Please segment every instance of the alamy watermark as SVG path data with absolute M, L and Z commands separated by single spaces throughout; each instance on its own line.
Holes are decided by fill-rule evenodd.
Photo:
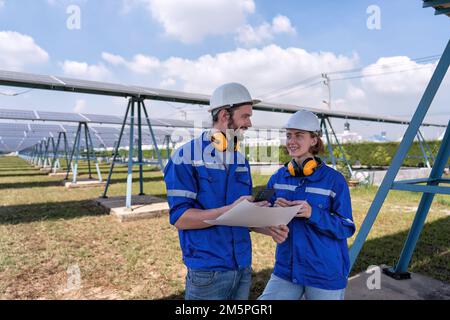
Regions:
M 67 272 L 67 282 L 65 290 L 67 292 L 75 291 L 80 289 L 81 287 L 81 271 L 78 265 L 74 263 L 74 265 L 69 266 L 66 272 Z
M 80 30 L 81 28 L 81 10 L 79 6 L 77 5 L 71 5 L 67 7 L 66 12 L 69 15 L 66 21 L 66 25 L 67 29 L 72 30 Z
M 381 288 L 381 268 L 378 266 L 372 265 L 366 270 L 365 274 L 370 274 L 366 281 L 366 285 L 369 290 L 380 290 Z
M 369 16 L 367 19 L 366 24 L 368 29 L 371 30 L 380 30 L 381 28 L 381 10 L 379 6 L 375 5 L 370 5 L 369 7 L 368 5 L 366 12 Z

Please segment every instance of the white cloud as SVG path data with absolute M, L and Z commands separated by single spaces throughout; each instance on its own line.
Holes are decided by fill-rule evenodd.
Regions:
M 62 63 L 62 67 L 63 71 L 66 76 L 90 80 L 102 81 L 107 80 L 111 78 L 111 74 L 109 70 L 102 64 L 94 65 L 90 65 L 85 62 L 80 62 L 67 60 Z
M 49 60 L 49 56 L 47 52 L 36 44 L 33 38 L 27 35 L 12 31 L 0 31 L 0 64 L 3 69 L 17 70 L 21 71 L 28 65 L 45 63 Z
M 407 57 L 403 56 L 397 56 L 395 57 L 385 57 L 379 58 L 377 62 L 365 68 L 362 72 L 363 75 L 368 76 L 361 81 L 365 87 L 381 93 L 392 94 L 409 94 L 421 91 L 428 82 L 437 63 L 419 64 Z M 385 74 L 381 77 L 378 75 Z
M 236 37 L 237 42 L 247 46 L 257 45 L 269 42 L 273 40 L 275 35 L 283 33 L 290 34 L 295 34 L 296 32 L 295 28 L 292 27 L 290 20 L 285 16 L 279 15 L 272 19 L 272 24 L 265 22 L 257 27 L 253 27 L 248 24 L 238 29 L 238 33 Z
M 82 99 L 77 99 L 76 102 L 74 109 L 73 107 L 73 112 L 78 113 L 80 113 L 84 111 L 86 107 L 86 101 Z
M 272 24 L 272 28 L 274 33 L 287 33 L 291 34 L 296 33 L 296 29 L 292 27 L 291 22 L 288 17 L 282 15 L 278 15 L 273 19 Z
M 128 61 L 122 57 L 118 55 L 110 54 L 112 53 L 103 52 L 102 57 L 105 61 L 115 66 L 125 66 L 131 71 L 138 74 L 149 74 L 156 70 L 160 67 L 160 62 L 157 58 L 140 54 L 135 55 L 132 60 Z
M 2 9 L 3 8 L 5 4 L 5 0 L 0 0 L 0 9 Z
M 118 55 L 102 54 L 103 60 L 116 67 L 120 66 L 126 70 L 125 74 L 131 79 L 126 82 L 198 93 L 210 94 L 217 86 L 230 81 L 237 81 L 247 86 L 253 96 L 269 102 L 291 103 L 302 106 L 327 108 L 323 101 L 328 99 L 328 91 L 319 74 L 326 72 L 354 69 L 359 66 L 359 57 L 355 53 L 351 56 L 338 55 L 331 52 L 309 52 L 300 48 L 283 48 L 276 45 L 270 45 L 260 48 L 245 49 L 241 48 L 213 55 L 204 55 L 194 59 L 188 59 L 174 56 L 161 61 L 155 57 L 139 54 L 128 59 Z M 343 81 L 336 80 L 349 74 L 330 74 L 331 84 L 332 110 L 390 116 L 403 116 L 412 114 L 431 76 L 434 64 L 419 64 L 406 57 L 388 57 L 380 59 L 371 66 L 365 68 L 359 73 L 370 77 Z M 434 102 L 439 113 L 450 100 L 449 78 L 448 76 Z M 136 68 L 138 61 L 151 61 L 150 69 L 152 73 L 142 78 L 142 69 Z M 291 85 L 315 76 L 314 80 L 295 86 L 286 91 Z M 271 120 L 263 118 L 261 123 L 269 124 Z M 401 72 L 384 75 L 380 74 L 395 71 Z
M 276 45 L 270 45 L 262 48 L 244 49 L 240 48 L 235 50 L 214 55 L 204 55 L 194 59 L 184 59 L 180 57 L 172 57 L 165 60 L 158 60 L 157 58 L 140 54 L 129 60 L 121 56 L 103 52 L 102 58 L 113 66 L 118 67 L 125 67 L 128 75 L 134 75 L 132 82 L 145 82 L 142 84 L 176 89 L 191 92 L 210 94 L 217 86 L 226 82 L 235 81 L 240 82 L 247 86 L 255 96 L 261 95 L 289 85 L 309 77 L 319 75 L 323 72 L 354 68 L 359 60 L 356 55 L 349 57 L 336 55 L 330 52 L 311 52 L 298 48 L 282 48 Z M 318 106 L 326 96 L 326 90 L 322 84 L 305 90 L 293 90 L 291 94 L 280 97 L 276 96 L 271 101 L 294 103 L 301 105 Z M 144 70 L 151 72 L 152 78 L 140 78 Z
M 270 45 L 260 49 L 237 49 L 233 51 L 218 54 L 214 56 L 204 55 L 195 60 L 176 58 L 171 58 L 163 62 L 165 76 L 180 80 L 178 81 L 184 84 L 182 90 L 204 93 L 211 93 L 215 87 L 226 82 L 235 81 L 241 82 L 249 87 L 254 95 L 260 95 L 286 86 L 309 77 L 314 76 L 326 71 L 346 69 L 354 67 L 357 61 L 357 57 L 351 57 L 337 56 L 331 52 L 311 53 L 299 48 L 284 48 L 274 45 Z M 323 88 L 317 87 L 303 91 L 297 90 L 293 95 L 286 97 L 289 101 L 304 105 L 312 102 L 313 98 L 317 94 L 322 94 Z
M 124 11 L 129 11 L 131 7 L 139 4 L 145 6 L 149 11 L 154 19 L 161 24 L 165 32 L 165 34 L 179 40 L 184 43 L 193 43 L 201 41 L 205 36 L 212 35 L 221 35 L 230 33 L 234 33 L 237 29 L 245 24 L 247 15 L 254 13 L 255 9 L 255 4 L 253 0 L 192 0 L 188 1 L 182 0 L 124 0 Z

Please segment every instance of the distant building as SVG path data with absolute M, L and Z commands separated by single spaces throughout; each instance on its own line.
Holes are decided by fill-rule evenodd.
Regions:
M 362 142 L 362 136 L 355 132 L 351 132 L 350 129 L 350 125 L 347 121 L 344 125 L 344 129 L 343 133 L 337 133 L 336 135 L 339 142 L 339 143 L 343 144 L 348 143 L 355 143 Z M 334 138 L 332 142 L 336 142 Z
M 390 140 L 386 138 L 386 132 L 384 131 L 382 131 L 380 135 L 374 135 L 368 138 L 368 141 L 375 142 L 380 142 L 378 143 L 386 142 L 390 142 Z

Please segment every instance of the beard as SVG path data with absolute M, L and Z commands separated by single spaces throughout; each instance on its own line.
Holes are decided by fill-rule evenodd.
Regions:
M 249 128 L 247 127 L 239 127 L 231 117 L 228 121 L 227 130 L 227 136 L 230 135 L 230 138 L 237 138 L 238 141 L 242 141 L 244 138 L 244 132 Z

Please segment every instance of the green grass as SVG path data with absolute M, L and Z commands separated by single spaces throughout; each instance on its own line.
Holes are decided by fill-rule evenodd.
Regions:
M 167 216 L 121 224 L 91 202 L 102 194 L 103 188 L 67 189 L 61 186 L 62 177 L 49 177 L 19 158 L 0 157 L 0 299 L 167 299 L 183 298 L 185 268 L 182 262 L 176 229 L 169 224 Z M 420 194 L 396 191 L 391 191 L 363 248 L 353 272 L 359 272 L 374 264 L 393 264 L 398 257 L 420 200 Z M 437 195 L 433 204 L 410 266 L 410 271 L 421 273 L 443 281 L 450 282 L 450 244 L 448 232 L 450 225 L 450 205 L 448 196 Z M 267 237 L 252 233 L 253 245 L 253 283 L 250 298 L 256 298 L 262 291 L 271 273 L 274 260 L 275 243 Z M 354 220 L 359 228 L 377 190 L 374 186 L 351 189 Z M 146 167 L 144 188 L 146 193 L 165 197 L 165 189 L 161 173 Z M 127 167 L 118 166 L 108 195 L 125 195 Z M 67 291 L 68 268 L 76 264 L 81 270 L 81 289 Z M 255 192 L 266 184 L 269 176 L 253 176 Z M 87 167 L 84 163 L 80 167 L 81 178 L 86 177 Z M 101 168 L 105 179 L 108 169 L 105 164 Z M 133 191 L 138 193 L 138 183 L 133 183 Z M 350 246 L 354 237 L 348 240 Z

